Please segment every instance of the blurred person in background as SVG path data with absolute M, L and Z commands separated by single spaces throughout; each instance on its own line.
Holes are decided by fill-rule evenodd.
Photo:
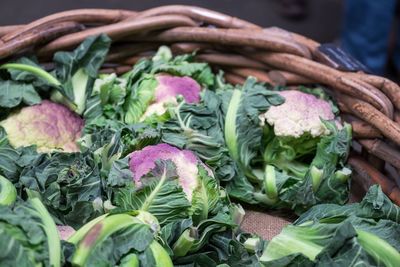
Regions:
M 342 36 L 342 48 L 348 52 L 357 59 L 369 68 L 372 73 L 380 75 L 386 74 L 387 64 L 390 59 L 393 62 L 396 72 L 400 74 L 400 39 L 395 42 L 393 52 L 389 58 L 389 51 L 390 39 L 393 28 L 396 12 L 397 0 L 345 0 L 344 21 Z

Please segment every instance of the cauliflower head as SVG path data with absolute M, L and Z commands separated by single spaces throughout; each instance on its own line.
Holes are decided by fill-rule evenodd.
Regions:
M 40 104 L 23 108 L 17 112 L 11 115 L 0 124 L 6 131 L 10 144 L 14 147 L 22 147 L 36 145 L 39 152 L 50 152 L 55 151 L 74 152 L 78 152 L 79 148 L 76 142 L 81 136 L 81 132 L 84 125 L 84 120 L 63 105 L 54 103 L 45 99 Z
M 333 120 L 335 116 L 329 103 L 313 95 L 294 90 L 288 90 L 279 92 L 280 95 L 285 98 L 285 102 L 278 106 L 273 106 L 265 113 L 260 116 L 261 122 L 264 123 L 266 122 L 270 125 L 274 127 L 274 132 L 276 136 L 282 136 L 298 138 L 307 133 L 314 137 L 328 135 L 329 131 L 325 126 L 321 120 Z
M 151 171 L 156 165 L 156 160 L 170 160 L 175 164 L 179 182 L 189 201 L 192 200 L 193 191 L 195 190 L 199 182 L 198 176 L 199 172 L 198 167 L 199 164 L 205 168 L 210 176 L 212 176 L 212 172 L 202 163 L 192 151 L 188 150 L 182 150 L 167 144 L 159 144 L 145 147 L 144 149 L 131 153 L 129 162 L 130 170 L 132 171 L 134 180 L 136 185 L 140 187 L 142 177 Z
M 221 197 L 221 190 L 216 179 L 215 179 L 211 170 L 205 166 L 192 151 L 177 148 L 170 145 L 161 143 L 161 144 L 147 146 L 141 150 L 131 153 L 129 157 L 129 168 L 132 173 L 137 192 L 149 190 L 149 184 L 153 195 L 162 190 L 161 188 L 168 190 L 181 190 L 183 196 L 187 201 L 188 205 L 186 211 L 191 216 L 193 221 L 197 223 L 208 217 L 208 214 L 215 212 L 219 205 Z M 164 175 L 158 176 L 158 169 L 160 161 L 169 161 L 165 164 Z M 168 206 L 162 205 L 162 208 L 157 208 L 157 211 L 162 211 L 163 214 L 174 211 L 167 211 Z M 184 207 L 180 205 L 179 209 Z
M 167 105 L 177 105 L 177 97 L 182 96 L 186 103 L 200 103 L 200 98 L 201 86 L 193 79 L 186 76 L 182 77 L 165 74 L 159 74 L 155 76 L 156 82 L 157 80 L 157 85 L 154 90 L 154 95 L 153 102 L 149 105 L 144 113 L 141 118 L 141 121 L 143 121 L 147 118 L 153 115 L 162 116 L 167 110 Z

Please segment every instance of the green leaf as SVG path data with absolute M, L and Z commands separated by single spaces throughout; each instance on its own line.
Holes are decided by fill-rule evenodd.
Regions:
M 158 84 L 157 80 L 153 76 L 147 75 L 134 84 L 131 90 L 131 95 L 126 99 L 125 104 L 125 117 L 124 121 L 129 124 L 131 123 L 135 123 L 139 122 L 142 116 L 146 110 L 148 106 L 154 99 L 154 95 L 155 89 Z
M 315 206 L 301 216 L 295 223 L 284 228 L 282 233 L 272 239 L 268 244 L 260 260 L 268 265 L 279 266 L 279 264 L 294 265 L 308 258 L 312 262 L 312 266 L 396 266 L 400 259 L 400 242 L 397 237 L 400 233 L 400 225 L 395 215 L 398 214 L 399 208 L 390 202 L 383 194 L 378 186 L 373 186 L 362 202 L 344 206 L 329 204 L 322 204 Z M 301 257 L 298 253 L 302 254 L 306 257 Z
M 167 163 L 165 170 L 163 162 L 158 164 L 162 164 L 155 168 L 163 168 L 158 170 L 153 170 L 148 177 L 143 177 L 141 180 L 146 182 L 140 189 L 133 186 L 123 188 L 116 191 L 115 204 L 123 210 L 143 210 L 152 213 L 159 221 L 161 225 L 165 224 L 172 221 L 189 217 L 189 211 L 191 206 L 176 177 L 175 168 L 172 163 Z
M 86 103 L 87 99 L 91 94 L 94 81 L 97 77 L 99 69 L 103 63 L 110 47 L 111 41 L 112 40 L 103 34 L 101 35 L 89 37 L 72 52 L 58 52 L 55 54 L 53 59 L 56 65 L 55 74 L 62 84 L 58 91 L 53 93 L 51 100 L 65 104 L 75 111 L 79 114 L 83 114 L 86 108 Z
M 7 81 L 0 81 L 0 106 L 6 108 L 12 108 L 17 106 L 23 103 L 27 105 L 32 105 L 41 103 L 41 98 L 32 85 L 9 80 Z
M 168 47 L 162 46 L 152 60 L 152 65 L 151 73 L 168 73 L 173 75 L 182 76 L 187 76 L 191 77 L 204 86 L 213 86 L 215 78 L 210 68 L 207 63 L 202 63 L 194 62 L 194 53 L 192 54 L 180 55 L 173 58 L 170 56 L 172 55 Z
M 192 201 L 192 205 L 191 209 L 192 211 L 192 217 L 195 224 L 196 224 L 203 220 L 208 218 L 209 213 L 215 213 L 220 200 L 219 189 L 219 185 L 214 177 L 210 177 L 206 169 L 202 166 L 198 165 L 199 172 L 198 177 L 199 184 L 193 192 Z
M 53 220 L 42 204 L 38 199 L 33 199 L 26 202 L 19 202 L 13 207 L 0 206 L 0 233 L 0 247 L 4 248 L 0 253 L 0 263 L 6 266 L 35 266 L 39 265 L 60 267 L 63 260 L 60 249 L 60 242 L 56 228 Z
M 42 155 L 39 157 L 22 171 L 19 183 L 21 187 L 25 188 L 38 193 L 41 197 L 43 202 L 49 210 L 62 224 L 66 224 L 77 228 L 99 214 L 94 208 L 93 201 L 97 198 L 102 196 L 100 174 L 91 154 L 68 153 L 55 153 L 51 155 Z
M 6 206 L 14 204 L 14 201 L 15 203 L 17 197 L 17 193 L 15 188 L 11 181 L 1 175 L 0 176 L 0 205 L 4 205 Z
M 306 209 L 318 203 L 332 203 L 343 204 L 347 202 L 349 193 L 349 181 L 343 181 L 337 178 L 335 174 L 338 166 L 343 166 L 348 154 L 349 148 L 351 141 L 351 134 L 347 125 L 340 130 L 337 129 L 333 122 L 325 122 L 326 126 L 330 128 L 331 134 L 321 138 L 317 145 L 315 155 L 309 167 L 305 177 L 289 187 L 283 189 L 280 199 L 296 209 L 299 214 Z M 315 168 L 321 173 L 318 178 L 313 177 L 313 170 Z M 314 188 L 315 183 L 319 183 L 318 188 Z
M 87 265 L 90 266 L 113 266 L 117 265 L 121 258 L 129 252 L 139 253 L 145 250 L 150 244 L 153 240 L 153 235 L 150 230 L 148 226 L 143 224 L 136 224 L 121 230 L 113 234 L 103 242 L 95 247 L 91 253 L 90 257 L 88 258 Z
M 88 123 L 93 120 L 100 118 L 118 120 L 123 121 L 124 112 L 123 109 L 123 105 L 125 101 L 127 90 L 126 86 L 127 80 L 122 78 L 118 78 L 115 74 L 111 74 L 107 75 L 102 75 L 95 81 L 92 93 L 87 102 L 87 106 L 85 111 L 83 115 L 87 122 Z
M 251 176 L 250 163 L 258 153 L 263 135 L 263 130 L 260 124 L 259 115 L 267 110 L 271 105 L 278 105 L 283 102 L 283 98 L 276 93 L 268 90 L 261 84 L 257 84 L 255 78 L 249 78 L 244 85 L 242 89 L 235 89 L 233 92 L 227 91 L 223 93 L 225 116 L 225 124 L 224 131 L 226 143 L 232 157 L 239 163 L 246 173 Z
M 208 166 L 212 168 L 217 179 L 221 181 L 229 181 L 236 175 L 236 164 L 231 158 L 228 150 L 225 144 L 225 140 L 223 134 L 223 124 L 222 126 L 223 115 L 220 110 L 221 106 L 221 101 L 215 93 L 209 90 L 205 90 L 200 104 L 180 104 L 173 112 L 173 118 L 162 124 L 161 128 L 162 132 L 162 141 L 180 148 L 191 150 Z
M 14 183 L 18 181 L 21 172 L 24 167 L 30 165 L 31 163 L 38 155 L 35 147 L 27 147 L 15 149 L 9 144 L 6 133 L 2 127 L 0 127 L 0 173 L 6 177 Z

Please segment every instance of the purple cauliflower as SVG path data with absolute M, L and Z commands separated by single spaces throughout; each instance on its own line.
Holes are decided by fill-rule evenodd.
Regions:
M 212 172 L 202 163 L 192 151 L 186 150 L 182 150 L 167 144 L 159 144 L 152 146 L 148 146 L 141 150 L 131 153 L 130 158 L 129 165 L 132 172 L 134 181 L 137 186 L 141 186 L 141 178 L 151 171 L 156 166 L 155 164 L 157 160 L 170 160 L 177 166 L 177 174 L 179 178 L 179 181 L 189 201 L 191 201 L 193 192 L 198 185 L 198 163 L 208 171 L 208 174 L 212 176 Z
M 23 108 L 17 112 L 11 115 L 5 120 L 0 123 L 7 133 L 10 144 L 14 147 L 22 147 L 36 145 L 39 152 L 49 152 L 57 150 L 68 152 L 78 152 L 79 148 L 76 142 L 80 137 L 84 122 L 80 117 L 62 105 L 45 100 L 40 104 Z
M 200 101 L 201 86 L 193 79 L 187 76 L 182 77 L 169 75 L 170 74 L 158 74 L 154 75 L 146 75 L 140 82 L 135 89 L 132 97 L 128 103 L 127 112 L 125 115 L 125 123 L 133 123 L 146 120 L 155 116 L 156 120 L 162 120 L 162 118 L 166 113 L 168 106 L 176 106 L 178 103 L 177 97 L 181 96 L 186 103 L 199 103 Z
M 143 179 L 146 179 L 146 175 L 152 171 L 156 166 L 156 161 L 171 161 L 180 186 L 184 194 L 190 205 L 187 209 L 187 213 L 192 216 L 193 221 L 198 222 L 206 218 L 210 212 L 216 208 L 220 198 L 220 188 L 210 169 L 204 165 L 192 151 L 186 150 L 182 150 L 167 144 L 159 144 L 146 147 L 139 151 L 136 151 L 130 154 L 129 167 L 133 175 L 134 183 L 140 191 L 144 184 Z M 162 204 L 162 208 L 158 207 L 155 212 L 163 211 L 160 215 L 165 217 L 165 214 L 174 213 L 174 211 L 168 211 L 163 209 L 170 209 L 170 206 Z M 157 191 L 161 187 L 165 186 L 170 182 L 161 177 L 158 181 L 158 185 L 151 190 Z M 151 192 L 149 199 L 143 200 L 144 203 L 152 202 L 157 192 Z M 182 207 L 175 207 L 181 210 Z M 160 217 L 161 221 L 164 220 Z
M 180 95 L 184 98 L 187 103 L 198 103 L 200 100 L 200 96 L 201 88 L 199 84 L 193 79 L 187 76 L 183 77 L 172 76 L 165 74 L 160 74 L 156 76 L 158 83 L 155 92 L 155 102 L 162 102 L 169 101 L 176 98 L 176 96 Z
M 143 121 L 148 117 L 154 114 L 160 116 L 164 114 L 167 110 L 166 105 L 177 105 L 177 101 L 176 97 L 180 95 L 188 103 L 200 103 L 200 97 L 201 87 L 196 81 L 191 78 L 186 76 L 184 77 L 173 76 L 166 74 L 159 74 L 155 76 L 158 83 L 155 89 L 154 94 L 154 102 L 149 105 L 146 110 L 141 119 Z

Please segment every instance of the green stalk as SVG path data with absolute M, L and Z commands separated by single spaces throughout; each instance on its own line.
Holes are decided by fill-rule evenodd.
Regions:
M 236 129 L 237 131 L 236 122 L 236 117 L 238 109 L 239 109 L 242 92 L 240 90 L 234 89 L 233 92 L 228 108 L 225 121 L 225 127 L 224 131 L 226 143 L 229 151 L 232 157 L 235 161 L 240 162 L 239 159 L 239 154 L 237 142 Z
M 51 92 L 50 99 L 51 101 L 55 102 L 60 103 L 68 107 L 71 111 L 76 112 L 77 108 L 78 108 L 76 104 L 72 102 L 69 98 L 65 96 L 60 92 L 58 90 L 54 90 Z
M 190 212 L 192 216 L 192 218 L 194 225 L 199 225 L 197 224 L 206 219 L 207 219 L 209 210 L 207 190 L 207 185 L 205 179 L 198 179 L 200 184 L 197 188 L 193 193 L 194 194 L 192 198 L 192 208 Z
M 154 241 L 150 244 L 150 248 L 152 252 L 154 258 L 156 262 L 156 266 L 154 267 L 173 267 L 173 264 L 171 259 L 169 255 L 165 250 L 158 242 Z
M 343 183 L 347 182 L 349 179 L 352 173 L 351 169 L 344 167 L 344 168 L 335 172 L 335 178 L 339 181 Z
M 268 206 L 272 206 L 272 205 L 276 204 L 276 199 L 271 199 L 265 194 L 259 192 L 255 192 L 253 193 L 254 199 L 255 199 L 259 202 L 264 204 Z
M 93 226 L 105 218 L 109 214 L 104 214 L 100 216 L 99 216 L 87 223 L 83 226 L 71 236 L 69 237 L 67 241 L 75 245 L 79 245 L 78 244 L 90 230 Z
M 138 211 L 134 211 L 138 213 L 137 214 L 131 213 L 130 214 L 134 216 L 145 224 L 149 225 L 150 227 L 153 231 L 154 232 L 158 234 L 160 230 L 160 225 L 158 220 L 155 216 L 148 212 L 146 211 L 140 210 Z
M 3 205 L 8 206 L 13 204 L 16 200 L 17 193 L 16 189 L 12 183 L 11 181 L 10 181 L 6 178 L 0 175 L 0 205 Z
M 122 267 L 139 267 L 139 260 L 137 255 L 133 253 L 131 254 L 129 254 L 122 259 L 119 266 Z
M 266 165 L 264 175 L 264 189 L 267 196 L 271 199 L 277 199 L 278 197 L 278 190 L 276 184 L 276 176 L 275 167 L 271 165 Z
M 311 260 L 314 260 L 318 254 L 322 251 L 324 247 L 308 239 L 315 237 L 319 235 L 319 233 L 307 228 L 289 225 L 284 228 L 280 234 L 276 236 L 269 242 L 260 259 L 261 262 L 267 262 L 279 259 L 292 254 L 297 253 L 301 253 L 307 257 Z
M 190 229 L 186 229 L 174 244 L 172 249 L 175 257 L 181 257 L 186 256 L 192 247 L 195 240 L 190 234 Z
M 237 129 L 237 113 L 239 108 L 242 95 L 242 90 L 235 89 L 232 94 L 227 111 L 224 130 L 225 141 L 231 156 L 237 163 L 239 163 L 244 170 L 246 176 L 251 182 L 258 183 L 260 182 L 258 178 L 252 171 L 248 166 L 243 166 L 243 163 L 241 161 L 238 144 Z
M 352 128 L 351 124 L 347 123 L 345 123 L 344 126 L 345 130 L 347 134 L 350 138 L 351 140 L 352 136 Z
M 49 73 L 42 69 L 41 68 L 26 64 L 16 63 L 8 63 L 0 66 L 0 69 L 5 69 L 10 70 L 8 69 L 14 70 L 25 71 L 33 74 L 41 78 L 42 78 L 51 84 L 55 86 L 60 86 L 61 84 L 56 78 Z
M 72 258 L 72 264 L 75 266 L 85 266 L 86 262 L 94 248 L 101 243 L 108 237 L 114 233 L 122 229 L 135 224 L 141 223 L 141 221 L 134 217 L 126 214 L 116 214 L 105 218 L 101 221 L 96 224 L 90 229 L 82 240 L 79 244 Z
M 357 239 L 365 251 L 366 251 L 375 259 L 379 266 L 383 265 L 387 267 L 395 267 L 399 266 L 400 262 L 400 253 L 392 246 L 387 242 L 379 237 L 371 233 L 361 230 L 356 230 L 357 234 Z
M 310 175 L 312 180 L 312 184 L 313 192 L 316 192 L 318 189 L 322 181 L 323 172 L 324 171 L 314 166 L 312 166 L 310 171 Z
M 75 112 L 81 115 L 84 111 L 85 110 L 86 96 L 86 90 L 89 77 L 85 72 L 83 69 L 79 69 L 73 76 L 71 80 L 74 94 L 74 104 L 75 104 L 77 108 Z
M 51 216 L 45 207 L 42 203 L 38 198 L 31 198 L 29 200 L 34 209 L 38 212 L 43 223 L 42 227 L 47 237 L 47 241 L 49 254 L 49 265 L 53 267 L 61 267 L 61 243 L 58 231 L 54 222 Z
M 256 237 L 252 237 L 254 238 L 248 238 L 243 244 L 246 249 L 249 253 L 256 253 L 257 250 L 260 246 L 261 241 L 260 238 Z
M 232 220 L 237 226 L 240 226 L 243 220 L 245 215 L 245 211 L 241 205 L 239 204 L 232 204 L 230 207 L 230 212 Z
M 166 173 L 166 169 L 164 169 L 162 176 L 158 182 L 156 186 L 149 196 L 147 197 L 145 201 L 142 205 L 140 210 L 147 211 L 152 204 L 155 198 L 159 193 L 159 192 L 161 189 L 167 178 Z

